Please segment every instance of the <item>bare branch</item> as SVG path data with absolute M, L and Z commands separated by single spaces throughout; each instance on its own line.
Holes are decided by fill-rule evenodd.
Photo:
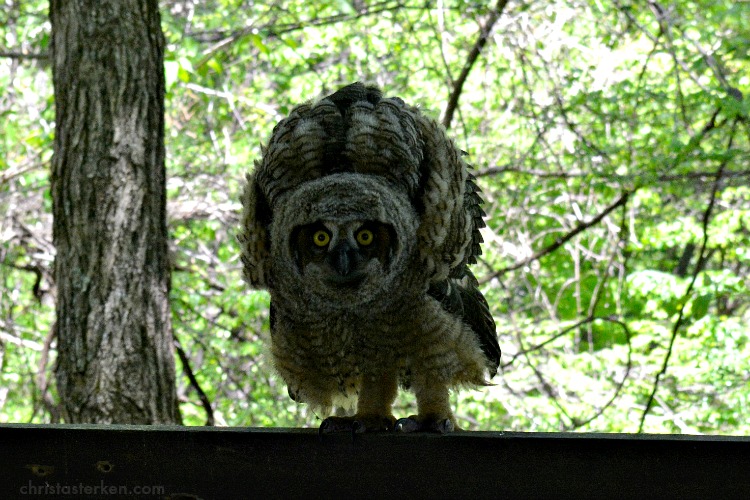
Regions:
M 508 368 L 515 362 L 518 357 L 541 349 L 545 346 L 572 331 L 577 329 L 582 326 L 602 318 L 597 318 L 593 316 L 589 316 L 565 328 L 544 341 L 538 344 L 520 351 L 514 354 L 509 361 L 504 362 L 501 366 L 501 370 Z
M 309 28 L 354 21 L 366 17 L 389 11 L 396 11 L 407 8 L 401 1 L 391 2 L 391 0 L 385 0 L 353 14 L 337 14 L 327 17 L 307 19 L 296 23 L 276 24 L 269 28 L 270 24 L 264 27 L 250 26 L 227 33 L 219 33 L 217 43 L 204 50 L 202 60 L 195 65 L 197 67 L 201 66 L 207 62 L 215 52 L 227 48 L 247 35 L 260 34 L 269 38 L 278 38 L 280 35 Z M 189 33 L 193 37 L 199 37 L 200 33 Z
M 603 414 L 615 401 L 621 392 L 623 387 L 629 376 L 632 369 L 632 352 L 631 333 L 627 323 L 610 317 L 611 318 L 594 318 L 614 323 L 620 326 L 625 334 L 628 348 L 626 365 L 624 373 L 621 380 L 617 384 L 615 390 L 610 399 L 603 405 L 591 416 L 584 420 L 575 420 L 576 427 L 581 427 L 591 422 Z
M 455 81 L 443 116 L 442 123 L 445 128 L 449 128 L 456 110 L 463 86 L 472 68 L 479 56 L 486 43 L 492 29 L 506 7 L 508 0 L 498 0 L 496 5 L 489 15 L 485 23 L 481 26 L 479 36 L 476 41 L 470 52 L 459 76 Z
M 213 410 L 210 401 L 198 382 L 190 365 L 190 360 L 181 345 L 177 337 L 174 337 L 174 346 L 183 367 L 183 370 L 189 381 L 191 386 L 195 389 L 197 393 L 202 406 L 206 412 L 206 425 L 211 426 L 215 425 L 215 420 Z
M 675 341 L 684 320 L 684 312 L 693 290 L 696 281 L 708 258 L 707 248 L 709 239 L 708 227 L 715 204 L 722 174 L 730 160 L 726 159 L 722 162 L 717 170 L 708 205 L 703 214 L 702 226 L 703 238 L 699 255 L 691 280 L 680 302 L 677 318 L 673 326 L 670 341 L 660 371 L 656 374 L 653 386 L 640 420 L 638 433 L 642 433 L 645 425 L 645 420 L 653 405 L 662 377 L 666 374 L 673 351 Z M 735 119 L 726 149 L 730 150 L 732 146 L 736 129 L 737 120 Z
M 604 181 L 630 181 L 642 176 L 639 174 L 629 174 L 625 175 L 611 174 L 599 174 L 595 172 L 572 171 L 566 172 L 554 172 L 530 169 L 529 170 L 511 166 L 497 166 L 477 170 L 474 175 L 477 177 L 483 177 L 502 174 L 503 173 L 513 173 L 541 178 L 565 179 L 580 178 L 598 178 Z M 715 179 L 718 174 L 716 171 L 710 172 L 700 171 L 677 174 L 666 174 L 655 177 L 654 180 L 660 182 L 689 181 L 711 179 Z M 750 170 L 740 170 L 738 171 L 726 171 L 721 174 L 721 178 L 737 178 L 750 177 Z
M 627 202 L 632 191 L 626 191 L 611 205 L 606 208 L 605 210 L 589 221 L 579 224 L 572 230 L 558 239 L 550 245 L 535 253 L 531 256 L 515 264 L 498 270 L 480 280 L 480 283 L 485 283 L 506 273 L 520 268 L 542 257 L 555 251 L 580 233 L 597 224 L 605 217 L 613 211 Z
M 45 52 L 46 53 L 27 53 L 8 51 L 0 51 L 0 57 L 21 60 L 26 59 L 30 59 L 45 60 L 49 59 L 49 54 Z

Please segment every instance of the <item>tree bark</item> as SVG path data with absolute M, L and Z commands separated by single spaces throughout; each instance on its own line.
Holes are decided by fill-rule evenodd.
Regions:
M 93 0 L 51 0 L 53 75 L 56 111 L 56 131 L 52 164 L 53 240 L 56 247 L 57 323 L 58 356 L 55 376 L 67 423 L 109 423 L 160 424 L 179 423 L 169 302 L 169 277 L 165 190 L 163 38 L 157 0 L 123 0 L 108 2 Z

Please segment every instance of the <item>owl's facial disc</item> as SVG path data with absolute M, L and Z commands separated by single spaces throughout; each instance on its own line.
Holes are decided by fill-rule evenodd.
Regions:
M 304 275 L 312 272 L 326 285 L 333 288 L 358 288 L 374 269 L 373 265 L 383 270 L 387 269 L 396 245 L 396 235 L 392 226 L 375 221 L 350 221 L 342 223 L 335 223 L 327 221 L 321 221 L 294 228 L 290 242 L 295 263 L 300 273 Z

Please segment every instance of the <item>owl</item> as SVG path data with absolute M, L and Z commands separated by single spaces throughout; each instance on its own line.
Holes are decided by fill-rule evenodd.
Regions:
M 462 154 L 438 123 L 397 97 L 385 98 L 377 87 L 355 82 L 324 98 L 298 106 L 276 125 L 243 191 L 243 215 L 240 236 L 244 276 L 251 287 L 270 291 L 270 352 L 275 369 L 287 385 L 290 398 L 328 416 L 334 407 L 351 408 L 350 416 L 330 416 L 321 422 L 319 432 L 414 431 L 450 432 L 458 427 L 449 400 L 450 389 L 487 385 L 499 367 L 500 351 L 490 310 L 468 265 L 476 262 L 482 240 L 478 229 L 484 226 L 481 196 Z M 418 414 L 397 420 L 391 412 L 399 387 L 415 393 Z

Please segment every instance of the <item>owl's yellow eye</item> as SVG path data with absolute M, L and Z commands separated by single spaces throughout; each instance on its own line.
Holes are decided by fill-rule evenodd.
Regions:
M 317 230 L 313 235 L 313 241 L 316 246 L 321 247 L 325 247 L 330 241 L 330 237 L 327 232 L 322 230 Z
M 374 236 L 371 230 L 363 229 L 358 232 L 356 236 L 357 241 L 360 245 L 364 246 L 368 246 L 373 242 Z

